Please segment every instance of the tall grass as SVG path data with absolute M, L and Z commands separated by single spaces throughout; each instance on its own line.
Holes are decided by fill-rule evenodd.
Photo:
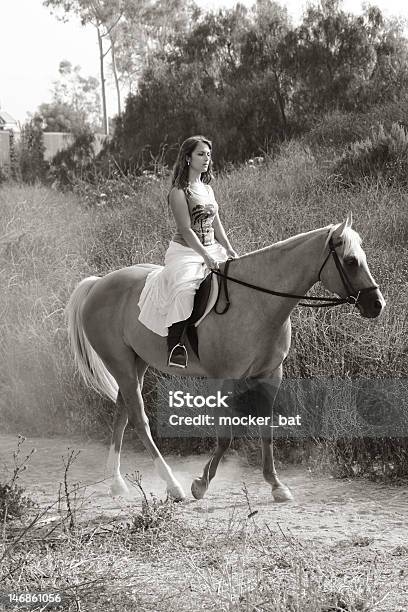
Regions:
M 162 263 L 174 226 L 166 199 L 168 184 L 163 180 L 148 180 L 134 184 L 124 177 L 116 188 L 111 183 L 105 193 L 101 185 L 94 199 L 87 197 L 65 195 L 40 187 L 3 186 L 0 191 L 0 235 L 3 291 L 0 303 L 2 313 L 0 355 L 2 360 L 0 423 L 10 429 L 25 427 L 25 432 L 38 433 L 44 427 L 49 431 L 99 431 L 92 415 L 109 413 L 108 404 L 90 395 L 74 375 L 72 361 L 67 351 L 62 312 L 70 292 L 77 281 L 90 274 L 103 274 L 114 269 L 140 262 Z M 298 233 L 341 221 L 352 210 L 355 227 L 361 235 L 371 270 L 388 303 L 382 318 L 372 321 L 364 320 L 350 307 L 319 311 L 296 308 L 293 314 L 293 345 L 285 366 L 285 376 L 292 378 L 329 377 L 385 379 L 406 379 L 408 374 L 407 349 L 408 325 L 406 308 L 408 288 L 408 221 L 406 215 L 407 196 L 404 190 L 377 182 L 362 184 L 349 191 L 340 190 L 326 166 L 316 159 L 309 148 L 300 142 L 293 141 L 281 149 L 280 155 L 259 167 L 241 167 L 218 177 L 214 185 L 222 219 L 236 250 L 242 254 Z
M 0 325 L 0 430 L 5 431 L 18 429 L 33 434 L 74 433 L 89 430 L 91 425 L 96 427 L 96 419 L 87 409 L 91 398 L 75 375 L 72 360 L 68 352 L 64 316 L 64 309 L 70 290 L 78 279 L 89 274 L 91 270 L 85 256 L 91 221 L 90 216 L 74 198 L 39 186 L 4 185 L 0 190 L 0 245 L 1 279 L 0 308 L 2 315 Z

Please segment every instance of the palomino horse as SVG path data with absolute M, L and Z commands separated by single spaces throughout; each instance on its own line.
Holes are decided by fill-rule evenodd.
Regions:
M 291 338 L 290 313 L 299 301 L 318 280 L 330 291 L 356 306 L 363 317 L 376 318 L 386 304 L 369 271 L 359 235 L 351 227 L 351 222 L 347 219 L 342 224 L 329 226 L 301 234 L 232 260 L 229 275 L 238 282 L 227 281 L 231 307 L 222 317 L 211 311 L 197 328 L 200 359 L 190 349 L 188 368 L 177 371 L 177 375 L 223 379 L 267 379 L 271 415 L 274 400 L 282 378 L 282 364 L 289 351 Z M 144 408 L 142 390 L 144 374 L 149 365 L 165 373 L 174 374 L 174 368 L 168 367 L 166 339 L 153 333 L 138 321 L 138 300 L 147 275 L 155 266 L 148 264 L 140 264 L 112 272 L 103 277 L 90 277 L 81 281 L 74 291 L 67 306 L 69 336 L 78 367 L 87 384 L 117 403 L 109 457 L 113 471 L 112 495 L 124 495 L 129 491 L 120 473 L 120 454 L 124 430 L 129 419 L 152 458 L 160 477 L 166 481 L 168 494 L 178 501 L 186 496 L 153 440 Z M 278 480 L 273 458 L 271 426 L 260 426 L 264 479 L 271 484 L 274 501 L 285 501 L 292 498 L 289 488 Z M 217 431 L 217 445 L 213 455 L 204 468 L 203 475 L 192 482 L 192 495 L 201 499 L 215 474 L 220 460 L 230 443 L 230 436 L 220 436 Z M 264 288 L 276 289 L 285 295 L 270 295 L 242 285 L 238 280 Z

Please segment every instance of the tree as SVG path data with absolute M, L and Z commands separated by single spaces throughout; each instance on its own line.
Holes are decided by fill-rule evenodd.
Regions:
M 370 104 L 380 101 L 391 84 L 393 70 L 395 70 L 395 85 L 407 82 L 406 43 L 400 31 L 385 21 L 379 9 L 371 7 L 359 16 L 346 13 L 341 9 L 341 0 L 321 0 L 317 6 L 309 6 L 300 26 L 288 33 L 280 48 L 283 63 L 294 84 L 291 102 L 296 115 L 310 120 L 324 112 L 335 109 L 350 111 L 363 109 Z
M 123 15 L 123 10 L 124 4 L 129 0 L 43 0 L 43 3 L 46 7 L 63 11 L 62 20 L 67 20 L 69 14 L 75 14 L 80 18 L 82 25 L 89 24 L 94 25 L 97 35 L 99 53 L 100 67 L 100 78 L 102 102 L 103 126 L 105 135 L 109 133 L 106 103 L 105 71 L 104 60 L 106 55 L 111 52 L 114 76 L 117 87 L 118 107 L 120 113 L 120 93 L 116 71 L 116 63 L 114 49 L 114 30 Z M 104 49 L 104 38 L 111 42 L 108 49 Z
M 73 133 L 81 131 L 81 130 L 84 125 L 83 117 L 79 116 L 69 104 L 56 102 L 55 101 L 50 103 L 42 103 L 33 117 L 41 119 L 44 132 L 66 132 Z
M 288 121 L 286 108 L 293 88 L 293 82 L 288 73 L 282 59 L 281 49 L 285 39 L 292 28 L 288 15 L 287 10 L 276 3 L 269 0 L 258 0 L 254 14 L 254 21 L 246 33 L 242 51 L 240 72 L 246 80 L 253 83 L 253 87 L 260 89 L 268 96 L 272 96 L 276 103 L 276 107 L 279 111 L 283 136 L 288 135 Z
M 190 25 L 198 18 L 200 11 L 192 0 L 121 0 L 43 0 L 44 6 L 64 12 L 61 19 L 66 20 L 69 14 L 76 14 L 80 19 L 82 24 L 92 24 L 96 30 L 99 50 L 102 105 L 105 130 L 108 131 L 106 108 L 105 81 L 105 58 L 110 52 L 112 72 L 116 89 L 118 114 L 121 114 L 121 83 L 126 85 L 129 92 L 136 90 L 137 82 L 152 53 L 158 50 L 164 50 L 175 33 L 181 34 L 189 29 Z
M 129 93 L 136 91 L 139 78 L 154 54 L 167 52 L 172 49 L 173 39 L 177 36 L 185 36 L 200 17 L 201 11 L 192 0 L 127 0 L 124 5 L 123 16 L 115 31 L 115 55 L 120 79 L 126 86 Z
M 53 98 L 51 103 L 44 103 L 40 105 L 37 115 L 42 118 L 44 131 L 65 131 L 74 133 L 83 132 L 87 127 L 95 131 L 100 129 L 100 100 L 98 92 L 99 84 L 98 80 L 91 76 L 87 77 L 82 76 L 80 66 L 74 66 L 65 59 L 59 66 L 60 79 L 53 83 Z
M 320 117 L 331 110 L 361 111 L 376 103 L 403 97 L 408 85 L 407 43 L 398 24 L 386 22 L 378 9 L 370 8 L 357 17 L 343 11 L 339 0 L 322 0 L 317 6 L 309 6 L 300 25 L 296 28 L 290 23 L 286 10 L 271 0 L 259 0 L 251 11 L 239 4 L 233 9 L 204 14 L 180 36 L 170 35 L 154 48 L 157 33 L 150 39 L 153 49 L 147 59 L 147 65 L 139 77 L 137 90 L 128 98 L 124 113 L 118 120 L 111 149 L 124 168 L 144 167 L 149 158 L 157 156 L 168 146 L 167 162 L 172 163 L 172 147 L 193 132 L 216 136 L 216 162 L 219 169 L 227 162 L 239 162 L 269 150 L 283 139 L 305 131 Z M 129 22 L 125 16 L 117 32 Z
M 241 161 L 252 155 L 260 153 L 268 147 L 269 140 L 281 138 L 284 131 L 282 127 L 282 114 L 276 93 L 277 87 L 275 75 L 265 74 L 261 60 L 256 70 L 248 40 L 248 33 L 255 30 L 254 18 L 241 4 L 233 9 L 206 14 L 189 31 L 178 37 L 171 39 L 165 50 L 161 49 L 149 59 L 148 66 L 140 77 L 137 92 L 128 98 L 126 109 L 118 124 L 114 139 L 113 147 L 118 158 L 131 165 L 142 165 L 145 146 L 149 144 L 149 152 L 156 156 L 165 143 L 172 145 L 194 132 L 217 135 L 217 163 L 220 168 L 227 161 Z M 278 9 L 274 13 L 276 24 L 282 16 L 282 37 L 285 32 L 284 14 L 280 15 Z M 280 94 L 284 86 L 280 83 Z M 171 151 L 168 160 L 172 162 Z

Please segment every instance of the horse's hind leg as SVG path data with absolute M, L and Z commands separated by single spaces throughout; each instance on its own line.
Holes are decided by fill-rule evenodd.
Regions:
M 129 490 L 120 472 L 120 456 L 124 431 L 128 422 L 127 410 L 121 393 L 119 390 L 116 406 L 116 411 L 114 417 L 113 429 L 110 450 L 107 465 L 107 469 L 112 472 L 113 480 L 110 489 L 111 496 L 121 496 L 125 497 L 129 494 Z
M 119 345 L 113 341 L 108 345 L 98 346 L 98 353 L 117 382 L 119 387 L 119 392 L 110 453 L 111 459 L 113 456 L 113 481 L 111 490 L 113 494 L 122 494 L 127 492 L 127 487 L 120 474 L 120 453 L 123 434 L 128 419 L 134 427 L 144 446 L 151 456 L 160 477 L 166 481 L 168 494 L 176 500 L 184 499 L 185 495 L 182 488 L 173 475 L 172 471 L 165 461 L 153 440 L 144 407 L 142 392 L 144 374 L 147 368 L 147 363 L 140 359 L 131 348 L 123 344 Z
M 159 475 L 166 483 L 169 496 L 176 500 L 181 500 L 185 498 L 184 491 L 174 476 L 171 469 L 165 461 L 152 438 L 148 419 L 145 413 L 142 395 L 142 387 L 144 374 L 147 368 L 147 364 L 136 356 L 136 372 L 134 373 L 121 371 L 120 375 L 115 376 L 119 386 L 127 411 L 129 420 L 135 428 L 139 437 L 152 458 L 157 471 Z

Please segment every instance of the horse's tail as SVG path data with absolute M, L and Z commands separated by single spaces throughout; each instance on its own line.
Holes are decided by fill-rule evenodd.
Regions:
M 69 340 L 75 359 L 78 369 L 86 384 L 101 394 L 107 396 L 115 402 L 117 398 L 118 389 L 118 385 L 115 379 L 108 371 L 100 357 L 92 347 L 87 338 L 83 329 L 82 310 L 85 299 L 99 277 L 91 276 L 80 282 L 71 295 L 65 310 Z

